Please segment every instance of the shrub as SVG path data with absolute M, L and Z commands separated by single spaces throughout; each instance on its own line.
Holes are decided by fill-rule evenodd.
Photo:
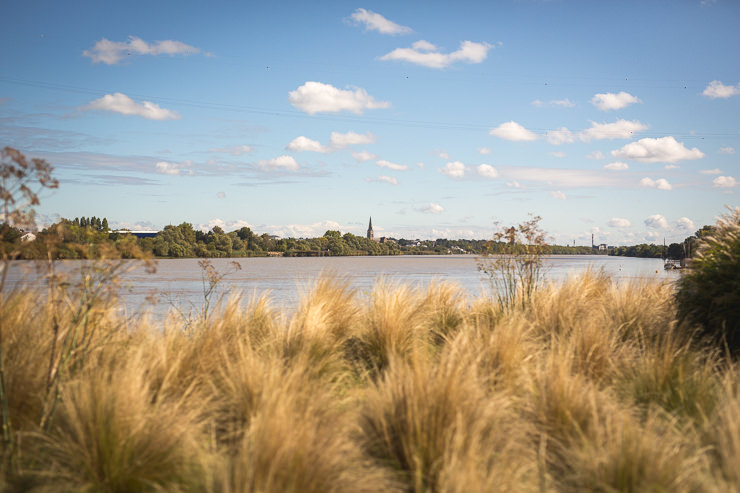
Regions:
M 719 217 L 714 233 L 701 239 L 696 256 L 690 264 L 688 270 L 679 281 L 676 294 L 679 316 L 699 328 L 700 334 L 726 347 L 733 356 L 740 356 L 740 208 L 734 208 L 726 215 Z

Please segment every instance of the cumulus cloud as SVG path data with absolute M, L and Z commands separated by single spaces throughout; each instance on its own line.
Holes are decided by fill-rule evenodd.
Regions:
M 359 8 L 353 12 L 350 17 L 355 23 L 364 25 L 366 31 L 376 31 L 382 34 L 395 35 L 406 34 L 413 32 L 411 28 L 406 26 L 400 25 L 386 18 L 380 14 L 374 12 L 363 8 Z
M 440 69 L 445 68 L 451 64 L 460 61 L 468 63 L 482 63 L 487 57 L 487 53 L 493 46 L 487 43 L 478 43 L 470 41 L 462 41 L 458 50 L 447 54 L 439 52 L 436 46 L 426 41 L 422 40 L 413 44 L 412 48 L 398 48 L 379 58 L 383 61 L 390 60 L 404 61 L 427 67 Z
M 429 204 L 422 206 L 416 210 L 425 213 L 438 214 L 443 213 L 444 209 L 440 204 L 431 202 Z
M 364 162 L 376 159 L 379 157 L 377 155 L 366 151 L 354 152 L 354 150 L 351 154 L 354 159 L 359 162 Z
M 713 175 L 718 175 L 722 173 L 722 170 L 718 168 L 714 168 L 716 169 L 706 169 L 700 170 L 701 175 L 702 174 Z
M 655 229 L 669 229 L 669 224 L 665 217 L 659 214 L 654 214 L 645 219 L 644 223 L 647 227 Z
M 669 164 L 664 166 L 664 169 L 667 170 L 679 169 L 680 167 L 680 166 L 673 164 Z
M 79 109 L 86 111 L 90 110 L 105 111 L 122 114 L 128 116 L 137 116 L 153 120 L 173 120 L 181 118 L 180 113 L 163 108 L 156 104 L 148 101 L 137 103 L 125 94 L 118 93 L 108 94 L 87 104 Z
M 695 228 L 693 221 L 686 217 L 681 217 L 676 221 L 676 225 L 678 229 L 686 231 L 693 231 Z
M 515 189 L 523 188 L 523 187 L 518 181 L 514 180 L 510 182 L 505 183 L 507 184 L 505 185 L 510 188 L 517 188 Z
M 614 217 L 607 222 L 608 226 L 615 228 L 627 228 L 631 227 L 631 223 L 628 219 L 616 217 Z
M 566 157 L 567 154 L 566 153 L 561 151 L 556 151 L 558 152 L 550 152 L 549 154 L 557 158 L 562 158 Z
M 720 80 L 714 80 L 708 84 L 702 94 L 712 99 L 725 99 L 740 94 L 740 83 L 736 85 L 724 85 Z
M 491 154 L 492 150 L 490 148 L 486 147 L 481 147 L 477 149 L 479 154 L 483 155 L 487 155 Z
M 554 199 L 559 200 L 566 200 L 567 198 L 566 194 L 561 191 L 557 190 L 559 191 L 551 191 L 550 194 Z
M 730 176 L 717 176 L 713 181 L 713 187 L 718 188 L 732 188 L 738 185 L 738 183 L 734 177 Z
M 439 169 L 440 173 L 449 176 L 453 178 L 460 178 L 464 176 L 466 170 L 466 166 L 461 162 L 457 161 L 447 163 L 444 167 Z
M 565 127 L 561 127 L 560 129 L 553 130 L 549 130 L 546 134 L 546 138 L 549 143 L 555 145 L 559 145 L 565 143 L 570 143 L 574 142 L 575 138 L 573 134 L 570 130 Z
M 299 136 L 292 141 L 286 146 L 286 150 L 297 152 L 303 151 L 323 153 L 327 153 L 333 151 L 328 147 L 324 146 L 317 141 L 308 138 L 304 136 Z
M 128 41 L 120 42 L 111 41 L 105 38 L 98 40 L 91 49 L 83 51 L 83 56 L 90 57 L 93 63 L 103 63 L 109 65 L 117 64 L 122 60 L 132 55 L 168 55 L 172 56 L 177 55 L 188 55 L 200 53 L 199 49 L 181 42 L 172 40 L 156 41 L 152 43 L 148 43 L 137 37 L 133 36 L 129 36 Z
M 621 109 L 633 103 L 641 103 L 642 101 L 638 98 L 626 92 L 623 91 L 616 94 L 614 93 L 603 93 L 595 94 L 590 102 L 600 110 L 605 111 Z
M 721 147 L 718 152 L 720 154 L 731 155 L 736 153 L 734 152 L 736 152 L 734 148 L 729 146 L 727 147 Z
M 155 169 L 158 173 L 170 175 L 193 175 L 194 173 L 192 169 L 192 162 L 188 160 L 181 163 L 177 163 L 164 161 L 157 162 L 155 165 Z
M 527 129 L 518 123 L 510 120 L 509 122 L 503 123 L 497 127 L 490 130 L 489 134 L 506 140 L 515 141 L 532 141 L 538 138 L 535 133 Z
M 603 166 L 604 169 L 607 170 L 616 171 L 620 171 L 629 169 L 629 165 L 628 164 L 623 162 L 618 161 L 616 162 L 610 163 Z
M 386 160 L 379 160 L 375 162 L 377 166 L 382 167 L 388 168 L 393 170 L 400 171 L 407 170 L 408 166 L 406 165 L 394 163 Z
M 388 108 L 391 106 L 390 102 L 377 101 L 362 88 L 348 89 L 339 89 L 331 85 L 313 81 L 308 81 L 294 91 L 289 92 L 289 102 L 296 108 L 311 115 L 318 113 L 337 113 L 343 111 L 347 111 L 357 114 L 362 114 L 364 110 Z
M 586 159 L 591 159 L 600 160 L 605 158 L 604 154 L 600 151 L 593 151 L 584 157 L 588 158 Z
M 263 169 L 268 171 L 273 170 L 281 170 L 295 171 L 300 167 L 296 160 L 292 156 L 284 155 L 271 159 L 265 160 L 261 160 L 258 162 L 258 166 Z
M 662 162 L 673 163 L 682 160 L 689 160 L 700 159 L 706 156 L 697 148 L 688 149 L 681 143 L 676 141 L 673 136 L 658 138 L 645 138 L 638 141 L 630 143 L 618 150 L 614 150 L 610 153 L 617 158 L 633 160 L 646 163 Z
M 393 185 L 397 185 L 398 183 L 397 179 L 395 177 L 391 177 L 386 175 L 381 175 L 376 178 L 366 178 L 365 180 L 368 182 L 374 182 L 387 183 Z
M 636 120 L 630 121 L 620 119 L 613 123 L 598 123 L 591 121 L 591 127 L 579 133 L 579 138 L 586 142 L 593 140 L 598 140 L 609 139 L 609 140 L 630 138 L 636 133 L 648 128 L 648 126 Z
M 667 180 L 662 178 L 660 179 L 654 180 L 648 177 L 646 177 L 641 179 L 640 184 L 643 187 L 652 188 L 656 188 L 659 190 L 672 190 L 672 186 Z
M 499 176 L 499 172 L 494 167 L 487 164 L 480 164 L 477 168 L 477 173 L 482 176 L 489 178 L 496 178 Z
M 376 136 L 369 132 L 365 134 L 361 134 L 351 131 L 346 133 L 332 132 L 330 138 L 330 146 L 335 149 L 343 149 L 350 146 L 371 144 L 376 142 Z
M 217 153 L 225 153 L 230 154 L 234 156 L 240 156 L 244 154 L 252 151 L 251 147 L 247 145 L 241 145 L 237 146 L 222 148 L 210 148 L 208 152 Z

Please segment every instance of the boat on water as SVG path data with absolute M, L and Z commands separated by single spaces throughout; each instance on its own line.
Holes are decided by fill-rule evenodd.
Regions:
M 680 261 L 672 259 L 666 259 L 664 262 L 664 269 L 667 270 L 676 270 L 681 269 L 683 268 L 680 262 Z

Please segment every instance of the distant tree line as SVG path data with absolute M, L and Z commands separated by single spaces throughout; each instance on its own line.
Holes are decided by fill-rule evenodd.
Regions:
M 41 258 L 78 259 L 97 258 L 105 253 L 114 251 L 125 258 L 135 256 L 134 251 L 142 251 L 154 257 L 167 258 L 207 258 L 265 256 L 271 255 L 288 256 L 323 256 L 394 255 L 497 254 L 512 246 L 503 241 L 456 239 L 417 240 L 388 238 L 376 241 L 365 237 L 333 230 L 326 231 L 323 236 L 312 238 L 277 238 L 266 233 L 258 235 L 247 226 L 227 233 L 219 225 L 206 232 L 194 228 L 190 222 L 166 226 L 153 237 L 140 238 L 125 231 L 110 231 L 108 219 L 93 216 L 62 220 L 35 234 L 35 240 L 24 239 L 24 231 L 5 224 L 0 224 L 3 252 L 15 252 L 16 258 L 35 259 Z M 663 245 L 643 244 L 609 249 L 609 255 L 657 258 L 664 256 L 677 259 L 690 254 L 695 240 L 711 232 L 712 227 L 705 226 L 682 243 L 673 243 L 664 250 Z M 591 246 L 544 245 L 540 248 L 541 254 L 597 254 Z
M 704 226 L 680 243 L 672 243 L 666 246 L 653 244 L 641 244 L 630 246 L 622 246 L 609 250 L 609 255 L 632 257 L 651 258 L 664 258 L 678 260 L 694 256 L 697 240 L 713 233 L 715 226 Z

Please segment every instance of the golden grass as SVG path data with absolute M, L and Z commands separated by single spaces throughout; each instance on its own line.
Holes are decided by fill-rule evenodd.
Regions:
M 740 388 L 737 368 L 691 338 L 690 328 L 678 323 L 670 285 L 638 283 L 620 286 L 599 272 L 587 272 L 558 286 L 541 286 L 528 303 L 504 309 L 492 299 L 466 299 L 456 285 L 437 283 L 421 289 L 381 279 L 367 298 L 355 292 L 344 279 L 318 279 L 291 313 L 274 310 L 265 296 L 245 302 L 237 296 L 211 306 L 209 315 L 185 321 L 174 315 L 159 323 L 147 317 L 124 319 L 114 298 L 103 297 L 87 303 L 72 290 L 44 303 L 37 293 L 19 292 L 1 299 L 0 319 L 12 441 L 3 444 L 0 485 L 3 491 L 246 491 L 275 492 L 373 491 L 456 492 L 495 491 L 740 491 Z

